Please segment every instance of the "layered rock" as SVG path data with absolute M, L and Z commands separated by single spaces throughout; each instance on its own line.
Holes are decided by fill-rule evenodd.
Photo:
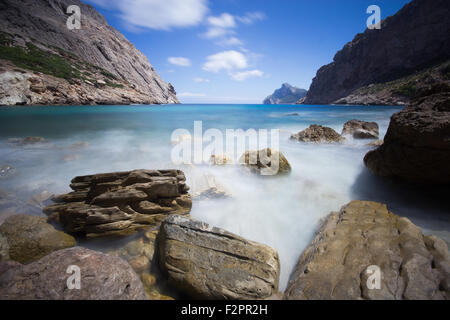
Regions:
M 250 169 L 253 172 L 264 176 L 285 175 L 291 173 L 291 167 L 288 161 L 282 153 L 276 150 L 272 151 L 269 147 L 258 151 L 254 150 L 250 151 L 246 151 L 239 160 L 239 163 Z
M 268 298 L 277 292 L 280 268 L 278 254 L 274 249 L 264 245 L 249 241 L 226 231 L 195 220 L 179 216 L 171 216 L 162 223 L 159 238 L 160 265 L 167 275 L 170 284 L 174 286 L 192 298 L 203 299 L 261 299 Z
M 143 286 L 140 280 L 128 263 L 119 258 L 82 248 L 78 247 L 56 251 L 37 261 L 27 265 L 0 263 L 0 299 L 5 300 L 142 300 L 146 298 Z M 80 271 L 80 288 L 69 289 L 68 284 L 76 284 L 69 278 L 75 274 L 68 266 L 78 266 Z
M 353 201 L 342 208 L 340 212 L 331 213 L 324 221 L 313 241 L 302 254 L 291 276 L 285 295 L 287 299 L 391 299 L 450 299 L 450 256 L 445 242 L 433 236 L 424 236 L 419 228 L 405 218 L 401 218 L 388 211 L 386 205 L 365 201 Z M 377 280 L 374 271 L 380 270 L 379 286 L 377 289 Z
M 178 170 L 137 170 L 133 171 L 101 174 L 77 177 L 72 180 L 71 188 L 75 191 L 55 198 L 56 204 L 46 207 L 43 211 L 53 219 L 59 221 L 67 232 L 75 234 L 82 234 L 90 237 L 110 235 L 126 235 L 134 233 L 138 230 L 146 227 L 159 225 L 169 214 L 188 214 L 192 206 L 192 202 L 188 192 L 189 188 L 185 183 L 186 179 L 183 172 Z
M 358 120 L 350 120 L 344 124 L 344 129 L 343 127 L 342 135 L 350 135 L 354 137 L 352 138 L 359 139 L 379 139 L 379 125 L 375 122 L 369 122 Z
M 10 259 L 25 264 L 35 261 L 45 256 L 54 251 L 72 247 L 76 244 L 75 239 L 71 236 L 60 231 L 55 230 L 53 226 L 47 223 L 45 218 L 28 215 L 15 215 L 6 219 L 0 227 L 0 234 L 6 238 L 9 248 L 8 252 Z
M 43 105 L 84 104 L 179 103 L 172 85 L 162 80 L 145 56 L 119 32 L 108 24 L 104 17 L 91 6 L 85 4 L 78 0 L 29 0 L 21 1 L 5 0 L 0 3 L 0 62 L 1 66 L 0 79 L 0 104 L 12 105 L 17 104 Z M 81 9 L 81 30 L 69 30 L 66 25 L 70 15 L 66 13 L 69 5 L 76 5 Z
M 339 103 L 361 103 L 380 104 L 403 103 L 408 97 L 401 92 L 396 92 L 397 98 L 391 99 L 392 95 L 384 93 L 385 88 L 380 88 L 373 93 L 369 86 L 384 83 L 398 79 L 430 66 L 450 59 L 450 39 L 448 35 L 450 24 L 448 17 L 450 13 L 448 1 L 444 0 L 429 1 L 425 0 L 412 0 L 393 16 L 382 21 L 380 30 L 367 30 L 363 33 L 359 34 L 340 51 L 335 56 L 333 62 L 319 69 L 311 85 L 304 103 L 309 104 L 328 104 L 336 102 L 341 98 L 347 97 L 344 101 L 340 100 Z M 355 92 L 362 87 L 369 88 L 361 92 Z M 377 102 L 377 96 L 382 98 Z
M 273 94 L 267 97 L 262 103 L 267 105 L 271 104 L 294 104 L 300 99 L 305 97 L 307 93 L 307 90 L 294 87 L 287 83 L 284 83 L 281 88 L 276 90 Z
M 364 161 L 367 167 L 374 173 L 380 176 L 398 178 L 410 182 L 428 184 L 450 184 L 450 91 L 449 87 L 439 87 L 432 89 L 431 94 L 417 99 L 410 105 L 400 112 L 392 116 L 388 131 L 381 147 L 366 154 Z
M 322 143 L 340 143 L 346 140 L 333 129 L 328 127 L 318 125 L 311 125 L 310 127 L 296 134 L 291 135 L 290 139 L 303 142 Z

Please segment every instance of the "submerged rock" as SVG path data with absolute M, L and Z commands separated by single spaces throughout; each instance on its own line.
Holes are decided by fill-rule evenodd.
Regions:
M 168 277 L 169 283 L 177 288 L 192 298 L 205 299 L 262 299 L 267 298 L 277 293 L 280 269 L 278 254 L 275 250 L 265 245 L 249 241 L 219 228 L 212 227 L 202 222 L 180 216 L 171 216 L 163 222 L 159 236 L 160 265 Z
M 24 146 L 40 144 L 48 143 L 48 141 L 44 138 L 40 137 L 36 137 L 30 136 L 31 137 L 19 138 L 11 138 L 7 140 L 8 143 L 20 146 Z
M 309 299 L 313 300 L 346 299 L 450 299 L 450 259 L 448 249 L 445 242 L 433 236 L 424 236 L 419 228 L 406 218 L 399 217 L 388 211 L 386 205 L 367 201 L 353 201 L 337 212 L 332 213 L 326 218 L 314 239 L 302 254 L 291 276 L 285 295 L 286 299 Z M 373 278 L 368 279 L 378 267 L 380 271 L 379 290 L 367 284 L 374 284 Z
M 230 196 L 229 192 L 221 185 L 217 182 L 214 176 L 210 174 L 204 174 L 192 179 L 192 198 L 196 200 L 214 199 L 227 198 Z
M 366 165 L 374 174 L 385 177 L 392 177 L 415 183 L 428 184 L 450 184 L 450 88 L 436 88 L 443 91 L 420 98 L 400 112 L 393 115 L 382 146 L 366 154 L 364 161 Z
M 170 214 L 188 214 L 192 206 L 192 201 L 188 192 L 189 188 L 185 183 L 185 177 L 183 172 L 178 170 L 137 170 L 133 171 L 99 174 L 73 178 L 71 186 L 74 192 L 55 198 L 56 204 L 44 208 L 44 212 L 49 215 L 51 219 L 59 221 L 66 232 L 77 234 L 83 234 L 89 237 L 112 235 L 130 235 L 140 229 L 158 225 Z
M 145 300 L 145 291 L 139 278 L 127 262 L 119 258 L 82 248 L 77 247 L 54 252 L 37 261 L 27 265 L 10 265 L 0 264 L 0 270 L 5 269 L 0 275 L 0 298 L 4 300 Z M 68 289 L 68 283 L 73 284 L 70 278 L 74 273 L 69 269 L 69 265 L 79 267 L 80 271 L 80 289 Z
M 324 143 L 340 143 L 346 140 L 334 130 L 332 128 L 326 127 L 319 125 L 311 125 L 310 127 L 296 134 L 291 135 L 291 140 L 295 140 L 303 142 Z
M 9 165 L 0 165 L 0 179 L 10 177 L 12 175 L 16 172 L 16 169 L 13 167 Z
M 350 120 L 344 124 L 344 129 L 343 127 L 342 135 L 350 135 L 354 137 L 352 138 L 359 139 L 379 139 L 379 125 L 375 122 L 369 122 L 358 120 Z
M 60 231 L 55 230 L 53 226 L 47 223 L 45 218 L 28 215 L 16 215 L 8 217 L 0 227 L 0 233 L 6 238 L 9 245 L 9 255 L 11 259 L 24 264 L 35 261 L 45 256 L 54 251 L 75 246 L 76 243 L 73 237 Z
M 283 175 L 291 173 L 291 167 L 288 161 L 282 153 L 278 151 L 273 151 L 269 148 L 268 148 L 257 151 L 255 150 L 251 151 L 247 151 L 243 154 L 239 160 L 240 164 L 245 166 L 255 173 L 266 176 L 279 175 Z
M 219 166 L 224 165 L 228 165 L 233 163 L 233 160 L 229 157 L 226 155 L 213 155 L 215 154 L 211 155 L 209 162 L 212 165 Z

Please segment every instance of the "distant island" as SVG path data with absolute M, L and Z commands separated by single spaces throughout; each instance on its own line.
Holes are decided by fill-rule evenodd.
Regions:
M 285 82 L 280 89 L 275 90 L 273 94 L 267 97 L 262 103 L 267 105 L 271 104 L 294 104 L 298 101 L 306 96 L 308 91 L 304 89 L 297 88 Z

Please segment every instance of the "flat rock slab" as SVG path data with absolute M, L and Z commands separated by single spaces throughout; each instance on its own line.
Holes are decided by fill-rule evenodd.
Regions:
M 188 192 L 189 188 L 185 183 L 186 179 L 183 172 L 178 170 L 137 170 L 133 171 L 99 174 L 73 178 L 71 185 L 73 192 L 55 198 L 56 204 L 44 208 L 44 212 L 49 215 L 51 219 L 56 220 L 61 223 L 65 231 L 75 234 L 82 234 L 88 237 L 94 237 L 112 235 L 128 235 L 137 232 L 137 230 L 151 226 L 158 226 L 170 214 L 188 214 L 192 207 L 192 201 Z
M 406 218 L 402 218 L 388 211 L 386 205 L 374 202 L 362 201 L 353 201 L 338 212 L 332 213 L 327 217 L 313 241 L 302 254 L 297 265 L 292 274 L 285 295 L 286 299 L 296 300 L 301 299 L 321 300 L 338 299 L 406 299 L 410 300 L 421 299 L 450 299 L 450 261 L 448 249 L 445 242 L 433 236 L 424 236 L 420 229 Z M 372 286 L 376 282 L 376 278 L 370 278 L 374 273 L 373 265 L 380 270 L 379 289 Z
M 145 294 L 143 286 L 136 274 L 128 263 L 122 259 L 79 247 L 75 247 L 54 252 L 40 260 L 27 265 L 22 265 L 8 262 L 0 263 L 0 299 L 5 300 L 145 300 Z M 68 278 L 74 275 L 73 271 L 68 273 L 69 266 L 78 266 L 80 271 L 80 289 L 69 289 L 67 284 L 73 282 Z
M 226 231 L 195 220 L 180 216 L 170 216 L 162 223 L 158 239 L 159 243 L 160 261 L 161 267 L 168 277 L 169 283 L 186 294 L 191 298 L 200 299 L 265 299 L 277 293 L 280 269 L 278 254 L 275 250 L 265 245 L 249 241 Z
M 6 219 L 4 223 L 0 226 L 0 237 L 2 236 L 6 239 L 9 249 L 9 258 L 15 261 L 26 264 L 37 260 L 54 251 L 72 247 L 76 245 L 75 239 L 71 236 L 63 232 L 56 230 L 52 225 L 48 224 L 46 218 L 29 215 L 13 215 Z

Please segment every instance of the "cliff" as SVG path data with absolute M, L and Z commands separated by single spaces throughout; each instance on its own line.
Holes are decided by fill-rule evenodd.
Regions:
M 376 84 L 386 83 L 414 75 L 425 69 L 442 63 L 450 59 L 450 18 L 450 2 L 446 0 L 413 0 L 402 8 L 397 14 L 382 21 L 381 30 L 367 30 L 363 33 L 359 34 L 340 51 L 335 56 L 333 62 L 319 69 L 311 85 L 304 103 L 311 104 L 349 103 L 392 104 L 405 104 L 410 101 L 411 93 L 407 91 L 397 91 L 377 90 Z M 361 88 L 366 88 L 362 92 L 357 90 Z
M 267 97 L 263 102 L 263 104 L 292 104 L 296 103 L 300 99 L 306 97 L 307 90 L 294 87 L 287 83 L 284 83 L 281 88 L 276 90 L 273 94 Z
M 102 15 L 92 7 L 77 0 L 1 0 L 0 8 L 0 105 L 93 104 L 152 104 L 179 103 L 173 86 L 162 80 L 144 55 L 118 31 L 110 26 Z M 70 15 L 66 13 L 69 5 L 78 5 L 81 10 L 81 29 L 68 30 L 66 23 Z

